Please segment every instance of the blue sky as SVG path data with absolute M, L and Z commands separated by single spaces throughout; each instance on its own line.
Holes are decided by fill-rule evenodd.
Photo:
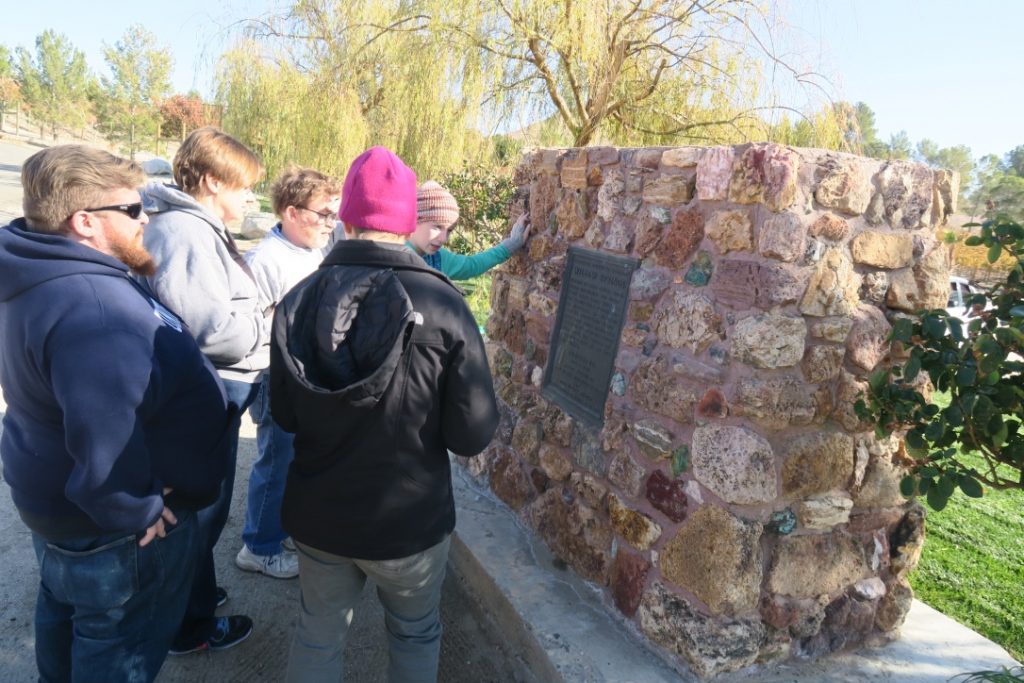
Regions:
M 967 144 L 976 158 L 988 153 L 1003 154 L 1024 142 L 1024 38 L 1024 0 L 781 0 L 779 8 L 796 38 L 785 50 L 803 65 L 828 76 L 833 98 L 867 102 L 874 109 L 878 128 L 883 138 L 904 128 L 914 142 L 927 137 L 944 146 Z M 213 67 L 217 56 L 234 39 L 237 20 L 280 4 L 284 0 L 177 0 L 167 3 L 107 0 L 100 5 L 66 0 L 37 0 L 23 3 L 0 22 L 0 45 L 32 47 L 35 36 L 49 27 L 65 34 L 84 52 L 94 72 L 103 70 L 102 45 L 115 43 L 131 23 L 141 23 L 159 36 L 175 56 L 174 87 L 181 92 L 195 88 L 205 95 L 211 94 Z

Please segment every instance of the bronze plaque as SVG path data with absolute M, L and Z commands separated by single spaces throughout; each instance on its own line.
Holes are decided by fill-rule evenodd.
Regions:
M 604 409 L 628 305 L 629 288 L 632 276 L 639 263 L 636 259 L 612 255 L 577 247 L 569 247 L 542 393 L 572 416 L 594 426 L 603 426 Z

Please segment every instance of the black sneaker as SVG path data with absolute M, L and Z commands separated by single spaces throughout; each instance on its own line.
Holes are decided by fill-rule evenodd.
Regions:
M 224 605 L 228 600 L 228 596 L 227 591 L 223 588 L 217 585 L 216 590 L 216 607 L 220 607 Z
M 253 621 L 246 615 L 232 615 L 224 617 L 218 617 L 214 634 L 207 640 L 190 647 L 179 647 L 173 644 L 169 651 L 169 655 L 183 655 L 195 652 L 208 651 L 214 652 L 228 649 L 240 643 L 249 637 L 253 629 Z

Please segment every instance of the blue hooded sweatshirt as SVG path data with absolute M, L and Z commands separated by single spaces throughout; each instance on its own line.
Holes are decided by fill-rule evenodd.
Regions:
M 11 487 L 13 500 L 28 527 L 48 539 L 57 540 L 117 532 L 138 533 L 155 523 L 164 507 L 163 487 L 174 489 L 166 498 L 168 508 L 200 509 L 214 500 L 226 470 L 228 437 L 237 426 L 237 411 L 227 405 L 221 381 L 181 321 L 133 282 L 124 263 L 62 236 L 32 232 L 21 218 L 0 231 L 0 381 L 7 404 L 0 447 L 4 478 Z

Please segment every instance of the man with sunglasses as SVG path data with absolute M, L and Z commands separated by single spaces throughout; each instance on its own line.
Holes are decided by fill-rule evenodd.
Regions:
M 341 182 L 313 169 L 293 166 L 276 179 L 271 188 L 272 207 L 281 220 L 262 241 L 245 255 L 259 289 L 261 308 L 271 311 L 297 283 L 316 270 L 323 258 L 323 250 L 336 223 L 340 202 Z M 298 560 L 293 547 L 284 547 L 288 537 L 281 524 L 281 507 L 288 468 L 293 458 L 293 435 L 280 428 L 271 418 L 268 374 L 265 369 L 259 378 L 256 398 L 250 407 L 250 414 L 257 427 L 257 457 L 250 474 L 242 547 L 236 557 L 236 565 L 241 569 L 283 579 L 298 576 Z
M 238 428 L 237 414 L 229 409 L 222 383 L 181 320 L 135 283 L 128 273 L 153 274 L 155 264 L 141 241 L 147 220 L 136 188 L 145 177 L 138 165 L 78 144 L 38 151 L 25 162 L 21 176 L 25 217 L 0 230 L 0 380 L 8 405 L 0 447 L 4 474 L 19 514 L 30 530 L 41 573 L 35 616 L 35 648 L 40 681 L 151 681 L 156 677 L 185 611 L 200 542 L 196 513 L 216 498 L 227 466 L 229 435 Z

